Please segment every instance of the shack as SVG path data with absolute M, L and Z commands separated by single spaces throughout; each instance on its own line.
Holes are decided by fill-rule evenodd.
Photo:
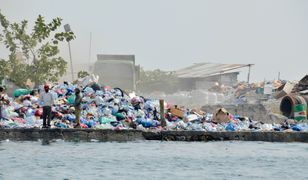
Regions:
M 238 76 L 239 72 L 234 70 L 245 67 L 249 67 L 253 64 L 228 64 L 208 63 L 197 63 L 182 69 L 177 70 L 175 73 L 179 80 L 179 89 L 186 91 L 194 90 L 197 89 L 201 89 L 206 90 L 212 87 L 217 83 L 222 84 L 229 86 L 235 85 L 238 81 Z M 249 80 L 249 74 L 248 76 L 248 82 Z

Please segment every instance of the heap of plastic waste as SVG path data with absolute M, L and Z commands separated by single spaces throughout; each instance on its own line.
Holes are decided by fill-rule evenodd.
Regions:
M 82 86 L 82 105 L 81 124 L 82 128 L 111 129 L 134 129 L 145 130 L 162 129 L 160 119 L 160 109 L 159 100 L 149 99 L 131 94 L 127 94 L 119 88 L 109 88 L 103 87 L 92 81 L 88 79 L 82 81 L 83 85 L 65 83 L 53 86 L 51 89 L 55 104 L 52 108 L 52 128 L 73 128 L 76 118 L 74 112 L 73 104 L 75 99 L 74 89 Z M 217 113 L 206 113 L 199 111 L 189 109 L 181 108 L 164 103 L 166 126 L 164 129 L 171 130 L 187 130 L 210 131 L 304 131 L 308 131 L 308 125 L 305 123 L 298 123 L 290 121 L 280 124 L 266 124 L 252 120 L 248 118 L 230 114 L 223 111 L 218 112 L 223 114 L 219 117 Z M 39 98 L 39 92 L 27 91 L 26 90 L 13 92 L 15 97 L 8 97 L 10 104 L 1 104 L 1 113 L 0 128 L 40 128 L 42 125 L 42 111 L 41 102 Z

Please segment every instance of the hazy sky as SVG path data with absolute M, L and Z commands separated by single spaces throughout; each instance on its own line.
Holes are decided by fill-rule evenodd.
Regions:
M 252 63 L 256 65 L 252 68 L 252 80 L 257 81 L 276 78 L 279 71 L 283 79 L 298 80 L 307 73 L 308 67 L 308 1 L 304 0 L 150 0 L 42 0 L 0 0 L 0 10 L 12 21 L 27 19 L 32 22 L 40 13 L 49 20 L 55 17 L 63 17 L 64 23 L 69 23 L 78 38 L 71 43 L 74 63 L 88 62 L 90 38 L 90 32 L 92 32 L 92 62 L 96 61 L 96 54 L 102 53 L 111 54 L 136 54 L 136 63 L 148 69 L 160 68 L 164 70 L 175 70 L 199 62 L 228 63 Z M 67 45 L 63 43 L 61 54 L 68 60 L 68 52 Z M 0 57 L 4 58 L 6 54 L 5 50 L 1 45 L 0 50 Z M 246 79 L 247 70 L 243 69 L 240 79 Z

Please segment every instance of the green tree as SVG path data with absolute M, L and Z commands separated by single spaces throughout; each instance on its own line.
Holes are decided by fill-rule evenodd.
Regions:
M 90 75 L 87 71 L 79 71 L 78 74 L 78 78 L 83 78 Z
M 137 84 L 137 89 L 143 92 L 162 91 L 168 93 L 172 93 L 176 90 L 178 83 L 178 79 L 176 75 L 172 72 L 168 72 L 157 69 L 152 71 L 145 71 L 142 67 L 140 70 L 140 75 L 139 80 Z
M 7 77 L 18 85 L 18 86 L 25 87 L 28 79 L 32 81 L 36 86 L 45 82 L 53 82 L 58 81 L 58 78 L 66 73 L 67 63 L 63 58 L 59 56 L 59 42 L 75 40 L 75 36 L 73 32 L 67 32 L 59 31 L 62 21 L 61 17 L 55 18 L 50 22 L 46 24 L 44 17 L 40 15 L 37 18 L 34 26 L 30 33 L 27 28 L 29 21 L 24 20 L 19 23 L 10 23 L 0 11 L 0 23 L 2 28 L 0 34 L 0 43 L 3 43 L 10 53 L 8 59 L 0 59 L 0 78 Z

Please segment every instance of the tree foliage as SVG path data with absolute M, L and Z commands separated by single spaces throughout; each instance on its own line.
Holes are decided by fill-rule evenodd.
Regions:
M 78 74 L 78 78 L 83 78 L 90 75 L 87 71 L 79 71 Z
M 142 68 L 141 67 L 140 74 L 140 82 L 148 82 L 165 81 L 172 81 L 176 80 L 176 76 L 171 72 L 161 71 L 163 70 L 157 69 L 156 69 L 152 71 L 146 71 Z
M 53 82 L 58 81 L 58 78 L 66 73 L 67 63 L 63 58 L 59 56 L 59 42 L 70 41 L 76 38 L 73 32 L 62 32 L 58 30 L 61 27 L 62 19 L 58 17 L 53 19 L 48 24 L 45 20 L 43 16 L 39 15 L 36 20 L 31 32 L 28 31 L 28 21 L 24 20 L 18 23 L 10 23 L 4 15 L 0 11 L 0 31 L 0 41 L 10 52 L 8 59 L 0 59 L 0 78 L 7 77 L 18 86 L 25 87 L 27 80 L 31 80 L 36 85 L 46 82 Z
M 162 92 L 170 93 L 174 92 L 177 87 L 178 83 L 178 79 L 176 75 L 174 73 L 170 72 L 163 71 L 158 69 L 151 71 L 145 71 L 142 67 L 140 70 L 140 75 L 139 80 L 137 84 L 137 89 L 138 89 L 143 92 L 164 91 Z

